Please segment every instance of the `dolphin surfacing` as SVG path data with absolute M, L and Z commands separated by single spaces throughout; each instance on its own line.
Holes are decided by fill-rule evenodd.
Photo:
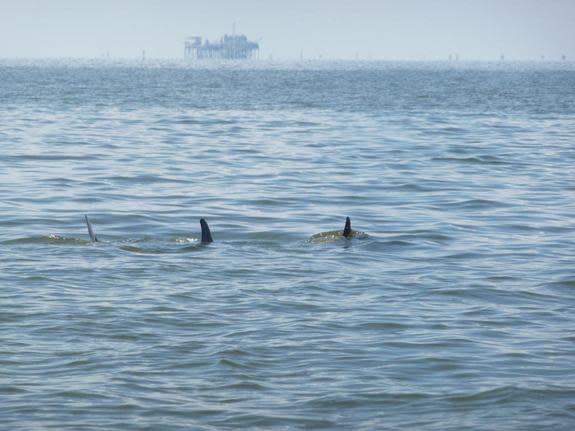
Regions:
M 85 215 L 85 219 L 89 235 L 91 243 L 92 242 L 98 242 L 97 236 L 95 234 L 91 224 L 89 220 L 87 215 Z
M 204 218 L 200 218 L 201 232 L 201 243 L 203 244 L 207 244 L 213 242 L 213 239 L 208 224 Z
M 350 217 L 346 217 L 345 225 L 343 231 L 341 230 L 325 232 L 313 235 L 308 242 L 313 243 L 323 243 L 334 242 L 343 239 L 350 240 L 354 238 L 360 239 L 364 239 L 369 236 L 364 232 L 353 230 L 351 227 L 351 222 Z

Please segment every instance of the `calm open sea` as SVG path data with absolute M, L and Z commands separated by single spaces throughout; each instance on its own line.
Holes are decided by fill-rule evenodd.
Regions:
M 7 430 L 154 430 L 287 429 L 572 430 L 575 426 L 575 63 L 336 63 L 215 65 L 2 61 L 0 67 L 0 428 Z M 343 228 L 346 215 L 369 239 L 309 244 L 311 234 Z M 215 243 L 199 246 L 200 217 L 208 219 Z M 88 213 L 101 242 L 89 243 L 83 216 Z

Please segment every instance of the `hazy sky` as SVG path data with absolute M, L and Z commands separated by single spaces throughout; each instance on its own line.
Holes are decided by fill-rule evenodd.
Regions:
M 68 57 L 99 58 L 109 53 L 111 57 L 140 58 L 144 49 L 148 57 L 163 58 L 182 58 L 183 42 L 187 36 L 198 35 L 215 41 L 225 33 L 231 33 L 234 21 L 238 33 L 245 33 L 250 39 L 261 41 L 261 57 L 280 59 L 308 58 L 353 58 L 442 60 L 457 52 L 462 59 L 495 60 L 504 52 L 507 59 L 559 59 L 564 53 L 570 61 L 575 59 L 575 0 L 266 0 L 0 0 L 0 57 Z

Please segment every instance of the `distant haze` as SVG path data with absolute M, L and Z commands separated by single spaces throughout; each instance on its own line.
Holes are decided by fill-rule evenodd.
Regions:
M 310 58 L 337 59 L 442 60 L 458 55 L 460 59 L 498 60 L 502 54 L 509 60 L 559 60 L 563 54 L 570 60 L 575 60 L 575 0 L 292 0 L 288 1 L 242 0 L 207 0 L 201 1 L 179 0 L 0 0 L 0 58 L 38 58 L 61 57 L 96 58 L 109 56 L 113 58 L 141 58 L 145 49 L 147 58 L 182 58 L 185 37 L 196 35 L 216 41 L 225 33 L 231 33 L 235 21 L 236 32 L 246 34 L 250 39 L 261 43 L 261 58 L 287 59 Z

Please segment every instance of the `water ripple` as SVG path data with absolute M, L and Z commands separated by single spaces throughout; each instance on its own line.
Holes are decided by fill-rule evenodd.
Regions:
M 369 67 L 217 69 L 175 65 L 7 65 L 0 61 L 0 137 L 5 147 L 0 159 L 0 381 L 0 427 L 8 429 L 324 429 L 571 429 L 575 423 L 574 341 L 575 267 L 573 182 L 574 94 L 573 70 L 454 68 L 375 64 Z M 309 244 L 310 236 L 343 228 L 346 215 L 369 238 Z M 215 242 L 206 246 L 199 243 L 201 216 L 209 221 Z M 82 215 L 88 214 L 101 242 L 90 243 Z

